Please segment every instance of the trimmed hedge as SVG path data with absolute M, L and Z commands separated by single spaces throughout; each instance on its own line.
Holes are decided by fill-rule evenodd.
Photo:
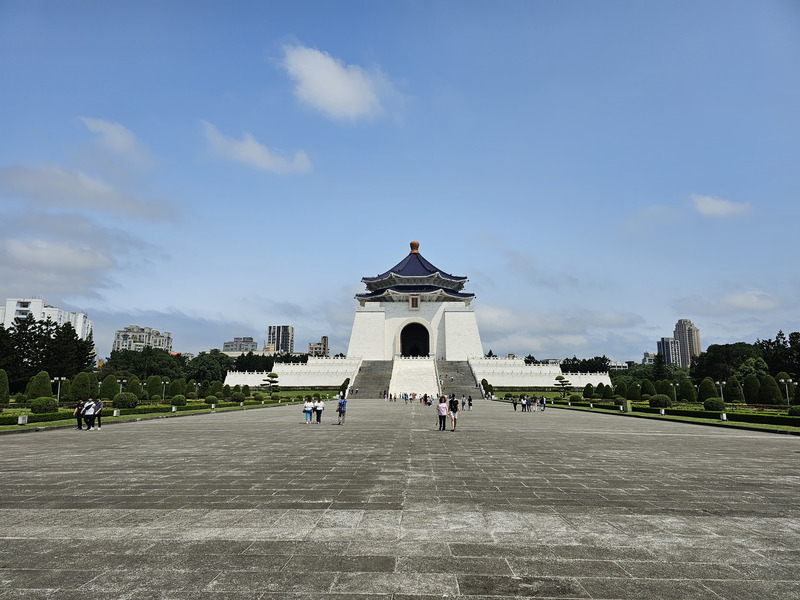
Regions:
M 705 411 L 717 411 L 721 412 L 725 410 L 725 403 L 721 397 L 713 397 L 705 399 L 703 403 Z
M 56 399 L 51 397 L 39 397 L 30 401 L 30 409 L 32 414 L 54 413 L 58 411 L 58 407 Z
M 187 400 L 185 396 L 183 395 L 176 395 L 172 397 L 171 401 L 171 405 L 174 406 L 182 407 L 187 405 Z
M 132 393 L 125 392 L 116 394 L 112 401 L 112 406 L 116 409 L 120 409 L 135 408 L 138 403 L 138 399 L 136 395 Z
M 649 397 L 649 406 L 652 408 L 667 408 L 671 406 L 671 399 L 668 395 L 664 394 L 657 394 Z

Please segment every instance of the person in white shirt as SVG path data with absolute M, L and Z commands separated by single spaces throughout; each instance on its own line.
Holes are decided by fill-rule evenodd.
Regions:
M 304 405 L 303 412 L 304 410 L 306 424 L 312 423 L 312 414 L 314 406 L 313 402 L 309 399 L 307 399 Z
M 314 410 L 316 414 L 316 423 L 321 425 L 321 419 L 322 413 L 324 409 L 324 403 L 320 397 L 314 404 Z

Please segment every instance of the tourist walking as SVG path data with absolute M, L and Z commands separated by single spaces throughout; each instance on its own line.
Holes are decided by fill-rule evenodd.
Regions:
M 76 430 L 82 430 L 83 418 L 83 409 L 85 405 L 85 400 L 79 400 L 74 411 L 73 415 L 76 416 L 77 424 Z
M 87 431 L 93 430 L 94 422 L 95 405 L 92 397 L 89 397 L 84 405 L 82 412 Z
M 452 425 L 452 431 L 455 431 L 456 429 L 457 420 L 459 415 L 459 404 L 458 399 L 454 397 L 450 399 L 449 407 L 449 411 L 451 419 Z
M 101 397 L 98 397 L 95 406 L 95 412 L 94 412 L 96 428 L 99 431 L 101 428 L 101 422 L 102 412 L 104 405 Z
M 446 431 L 446 421 L 448 413 L 448 405 L 444 396 L 440 396 L 439 402 L 437 405 L 438 427 L 439 431 Z
M 316 423 L 321 425 L 321 419 L 322 413 L 324 409 L 324 403 L 320 397 L 315 404 L 314 408 L 316 415 Z
M 520 399 L 521 408 L 521 412 L 526 412 L 527 408 L 527 397 L 522 396 Z
M 461 409 L 462 411 L 465 409 L 466 405 L 466 399 L 465 395 L 462 394 L 461 405 Z
M 303 410 L 305 417 L 305 423 L 308 424 L 312 422 L 312 413 L 314 406 L 311 400 L 307 399 L 304 404 Z
M 516 412 L 517 408 L 517 402 L 518 402 L 516 397 L 514 397 L 513 399 L 512 397 L 512 402 L 514 411 Z
M 470 411 L 472 410 L 473 402 L 471 395 L 469 395 L 468 398 L 467 403 L 468 401 L 468 411 Z
M 337 407 L 338 421 L 338 425 L 343 425 L 345 421 L 346 409 L 347 399 L 343 395 L 338 402 Z

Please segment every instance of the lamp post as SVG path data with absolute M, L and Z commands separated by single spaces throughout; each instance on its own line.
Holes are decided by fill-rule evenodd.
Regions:
M 717 381 L 716 383 L 719 387 L 722 401 L 724 402 L 724 398 L 723 387 L 726 383 L 726 381 Z
M 163 379 L 162 382 L 162 400 L 166 399 L 165 398 L 166 388 L 167 383 L 169 383 L 168 379 Z
M 678 395 L 679 397 L 678 391 L 679 393 L 680 384 L 678 383 L 672 383 L 672 386 L 674 390 L 675 394 L 675 400 L 676 402 L 679 400 Z
M 788 385 L 793 383 L 793 381 L 790 377 L 790 379 L 781 379 L 780 382 L 784 384 L 786 393 L 787 402 L 787 406 L 791 405 L 790 404 Z
M 126 381 L 128 380 L 119 378 L 117 380 L 120 386 L 120 393 L 124 392 L 123 391 L 123 385 L 128 382 Z
M 58 385 L 57 390 L 57 403 L 60 403 L 60 394 L 61 382 L 66 380 L 68 378 L 64 377 L 55 377 L 51 379 L 52 384 L 57 382 Z

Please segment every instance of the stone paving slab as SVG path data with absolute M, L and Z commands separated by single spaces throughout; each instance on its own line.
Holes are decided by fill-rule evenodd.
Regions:
M 478 401 L 473 412 L 463 413 L 458 432 L 437 432 L 433 408 L 372 400 L 350 400 L 346 426 L 336 426 L 333 411 L 326 412 L 321 425 L 306 425 L 297 406 L 105 425 L 102 431 L 56 430 L 0 437 L 0 599 L 47 598 L 70 599 L 361 600 L 558 598 L 633 599 L 687 598 L 736 599 L 800 598 L 800 439 L 796 437 L 551 409 L 533 414 L 514 412 L 507 404 Z

